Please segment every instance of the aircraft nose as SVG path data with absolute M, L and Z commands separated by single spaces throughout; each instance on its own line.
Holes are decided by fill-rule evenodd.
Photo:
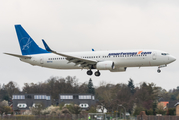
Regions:
M 171 61 L 169 62 L 173 62 L 177 59 L 173 56 L 170 56 L 169 60 Z

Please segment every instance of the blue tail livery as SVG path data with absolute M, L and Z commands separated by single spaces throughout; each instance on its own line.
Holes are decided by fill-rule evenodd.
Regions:
M 39 47 L 34 41 L 23 28 L 21 25 L 15 25 L 15 27 L 17 35 L 21 50 L 23 56 L 24 55 L 29 55 L 36 54 L 49 53 L 49 52 Z

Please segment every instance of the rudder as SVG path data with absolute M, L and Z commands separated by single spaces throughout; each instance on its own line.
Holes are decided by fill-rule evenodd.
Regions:
M 15 25 L 16 32 L 18 39 L 22 54 L 23 55 L 29 55 L 36 54 L 49 53 L 49 52 L 39 47 L 35 42 L 28 34 L 23 28 L 21 25 Z

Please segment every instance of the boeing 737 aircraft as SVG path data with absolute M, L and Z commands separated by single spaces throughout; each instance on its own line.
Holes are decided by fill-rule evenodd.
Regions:
M 122 50 L 104 51 L 100 51 L 78 52 L 67 52 L 65 53 L 57 52 L 53 50 L 48 46 L 44 40 L 42 40 L 45 47 L 45 49 L 40 48 L 28 34 L 23 28 L 21 25 L 15 25 L 15 27 L 17 35 L 21 50 L 22 55 L 13 54 L 9 53 L 5 53 L 5 54 L 13 56 L 20 58 L 21 61 L 35 65 L 43 67 L 51 68 L 56 69 L 87 69 L 87 73 L 88 75 L 92 75 L 93 74 L 92 69 L 97 69 L 96 73 L 95 71 L 95 76 L 100 76 L 100 70 L 108 70 L 112 72 L 121 72 L 126 71 L 127 67 L 146 67 L 157 66 L 158 68 L 157 72 L 159 73 L 161 72 L 160 68 L 163 67 L 168 66 L 166 65 L 173 62 L 176 60 L 173 56 L 166 52 L 155 50 Z

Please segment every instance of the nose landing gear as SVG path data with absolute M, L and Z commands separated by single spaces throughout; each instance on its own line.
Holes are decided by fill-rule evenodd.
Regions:
M 159 67 L 157 71 L 159 74 L 161 71 Z
M 164 65 L 160 65 L 158 68 L 157 72 L 160 73 L 161 72 L 160 68 L 168 66 L 166 64 Z

